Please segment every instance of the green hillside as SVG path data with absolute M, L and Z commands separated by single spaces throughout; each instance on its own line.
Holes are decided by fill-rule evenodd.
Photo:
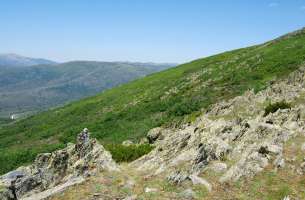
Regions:
M 18 67 L 10 66 L 0 67 L 0 117 L 8 117 L 12 114 L 16 114 L 29 113 L 44 110 L 44 109 L 60 105 L 70 101 L 90 96 L 123 83 L 125 83 L 140 77 L 169 68 L 174 65 L 164 64 L 142 63 L 120 62 L 104 62 L 82 61 L 76 61 L 59 64 L 49 65 L 41 65 Z
M 104 143 L 118 143 L 128 139 L 136 140 L 146 135 L 148 130 L 157 126 L 178 124 L 183 120 L 192 120 L 201 110 L 218 101 L 230 98 L 240 94 L 249 89 L 254 88 L 256 92 L 267 87 L 271 80 L 285 76 L 305 63 L 305 29 L 303 29 L 272 41 L 259 45 L 227 52 L 206 58 L 193 61 L 165 71 L 151 75 L 106 91 L 98 95 L 52 110 L 25 119 L 4 127 L 0 131 L 0 164 L 2 173 L 24 163 L 31 161 L 37 152 L 49 151 L 73 140 L 78 132 L 86 126 L 94 136 Z

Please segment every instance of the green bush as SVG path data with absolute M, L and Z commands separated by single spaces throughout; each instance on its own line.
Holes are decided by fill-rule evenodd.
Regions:
M 154 147 L 148 144 L 136 145 L 125 146 L 120 144 L 106 144 L 105 147 L 112 155 L 112 158 L 117 162 L 129 162 L 133 161 L 142 156 L 150 152 L 153 148 Z
M 280 101 L 282 102 L 270 103 L 265 109 L 264 117 L 265 115 L 266 117 L 269 113 L 273 113 L 280 109 L 290 109 L 291 107 L 292 106 L 288 103 L 284 101 Z
M 176 103 L 173 107 L 169 108 L 168 109 L 170 115 L 175 116 L 184 116 L 192 113 L 199 110 L 200 108 L 200 104 L 196 101 L 193 100 L 189 102 L 180 102 Z

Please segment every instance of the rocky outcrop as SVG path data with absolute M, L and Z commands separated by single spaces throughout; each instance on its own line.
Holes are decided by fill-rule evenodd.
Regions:
M 148 140 L 157 147 L 150 153 L 130 164 L 141 171 L 148 171 L 155 176 L 162 173 L 168 174 L 167 180 L 176 184 L 188 180 L 195 174 L 199 174 L 204 171 L 210 169 L 221 175 L 218 182 L 236 181 L 244 177 L 252 177 L 269 165 L 273 165 L 275 169 L 280 168 L 285 166 L 285 160 L 283 157 L 283 147 L 286 141 L 305 132 L 305 111 L 304 107 L 305 93 L 305 68 L 300 68 L 286 79 L 276 83 L 272 82 L 268 88 L 255 94 L 251 89 L 243 95 L 224 102 L 220 102 L 207 109 L 204 114 L 199 117 L 191 124 L 182 125 L 180 129 L 162 128 L 156 128 L 151 130 L 148 134 Z M 292 103 L 292 108 L 288 109 L 280 109 L 265 116 L 265 108 L 268 103 L 284 101 Z M 303 170 L 305 165 L 300 167 Z
M 32 165 L 24 167 L 21 167 L 0 177 L 0 188 L 4 188 L 0 190 L 0 199 L 16 199 L 28 197 L 33 195 L 37 197 L 33 199 L 41 199 L 38 197 L 46 197 L 52 194 L 60 187 L 60 191 L 74 183 L 78 183 L 85 178 L 99 171 L 104 170 L 117 171 L 119 169 L 116 164 L 112 159 L 111 154 L 104 149 L 95 139 L 90 139 L 90 132 L 86 128 L 77 136 L 77 140 L 76 144 L 68 144 L 65 149 L 54 151 L 56 152 L 39 154 Z M 49 190 L 49 193 L 44 192 L 44 196 L 38 193 Z
M 148 132 L 147 137 L 148 140 L 150 144 L 155 143 L 157 139 L 158 140 L 163 139 L 163 137 L 162 133 L 163 129 L 161 127 L 157 127 L 157 128 L 152 129 Z

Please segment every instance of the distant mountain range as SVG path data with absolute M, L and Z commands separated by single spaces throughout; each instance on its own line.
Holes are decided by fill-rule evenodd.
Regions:
M 16 66 L 20 67 L 37 65 L 42 64 L 56 64 L 56 62 L 50 60 L 39 58 L 34 58 L 26 57 L 15 54 L 0 54 L 0 66 Z
M 3 54 L 0 58 L 1 67 L 0 68 L 0 117 L 8 117 L 14 114 L 14 116 L 21 116 L 25 113 L 34 112 L 63 104 L 75 100 L 95 94 L 102 91 L 146 75 L 172 67 L 174 64 L 139 63 L 125 62 L 106 62 L 84 61 L 76 61 L 58 64 L 54 62 L 43 59 L 36 59 L 24 57 L 12 54 Z M 29 67 L 30 63 L 35 65 Z

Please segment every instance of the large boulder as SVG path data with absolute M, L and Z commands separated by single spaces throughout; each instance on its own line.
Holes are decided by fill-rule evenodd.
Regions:
M 193 171 L 197 171 L 203 168 L 209 164 L 211 160 L 223 160 L 227 154 L 231 151 L 231 148 L 229 144 L 221 139 L 217 137 L 214 137 L 209 140 L 204 144 L 200 144 L 197 155 L 194 161 L 193 162 Z
M 148 132 L 147 137 L 147 138 L 150 144 L 154 143 L 157 139 L 161 139 L 163 138 L 162 134 L 162 130 L 164 130 L 160 127 L 157 127 L 152 129 Z

